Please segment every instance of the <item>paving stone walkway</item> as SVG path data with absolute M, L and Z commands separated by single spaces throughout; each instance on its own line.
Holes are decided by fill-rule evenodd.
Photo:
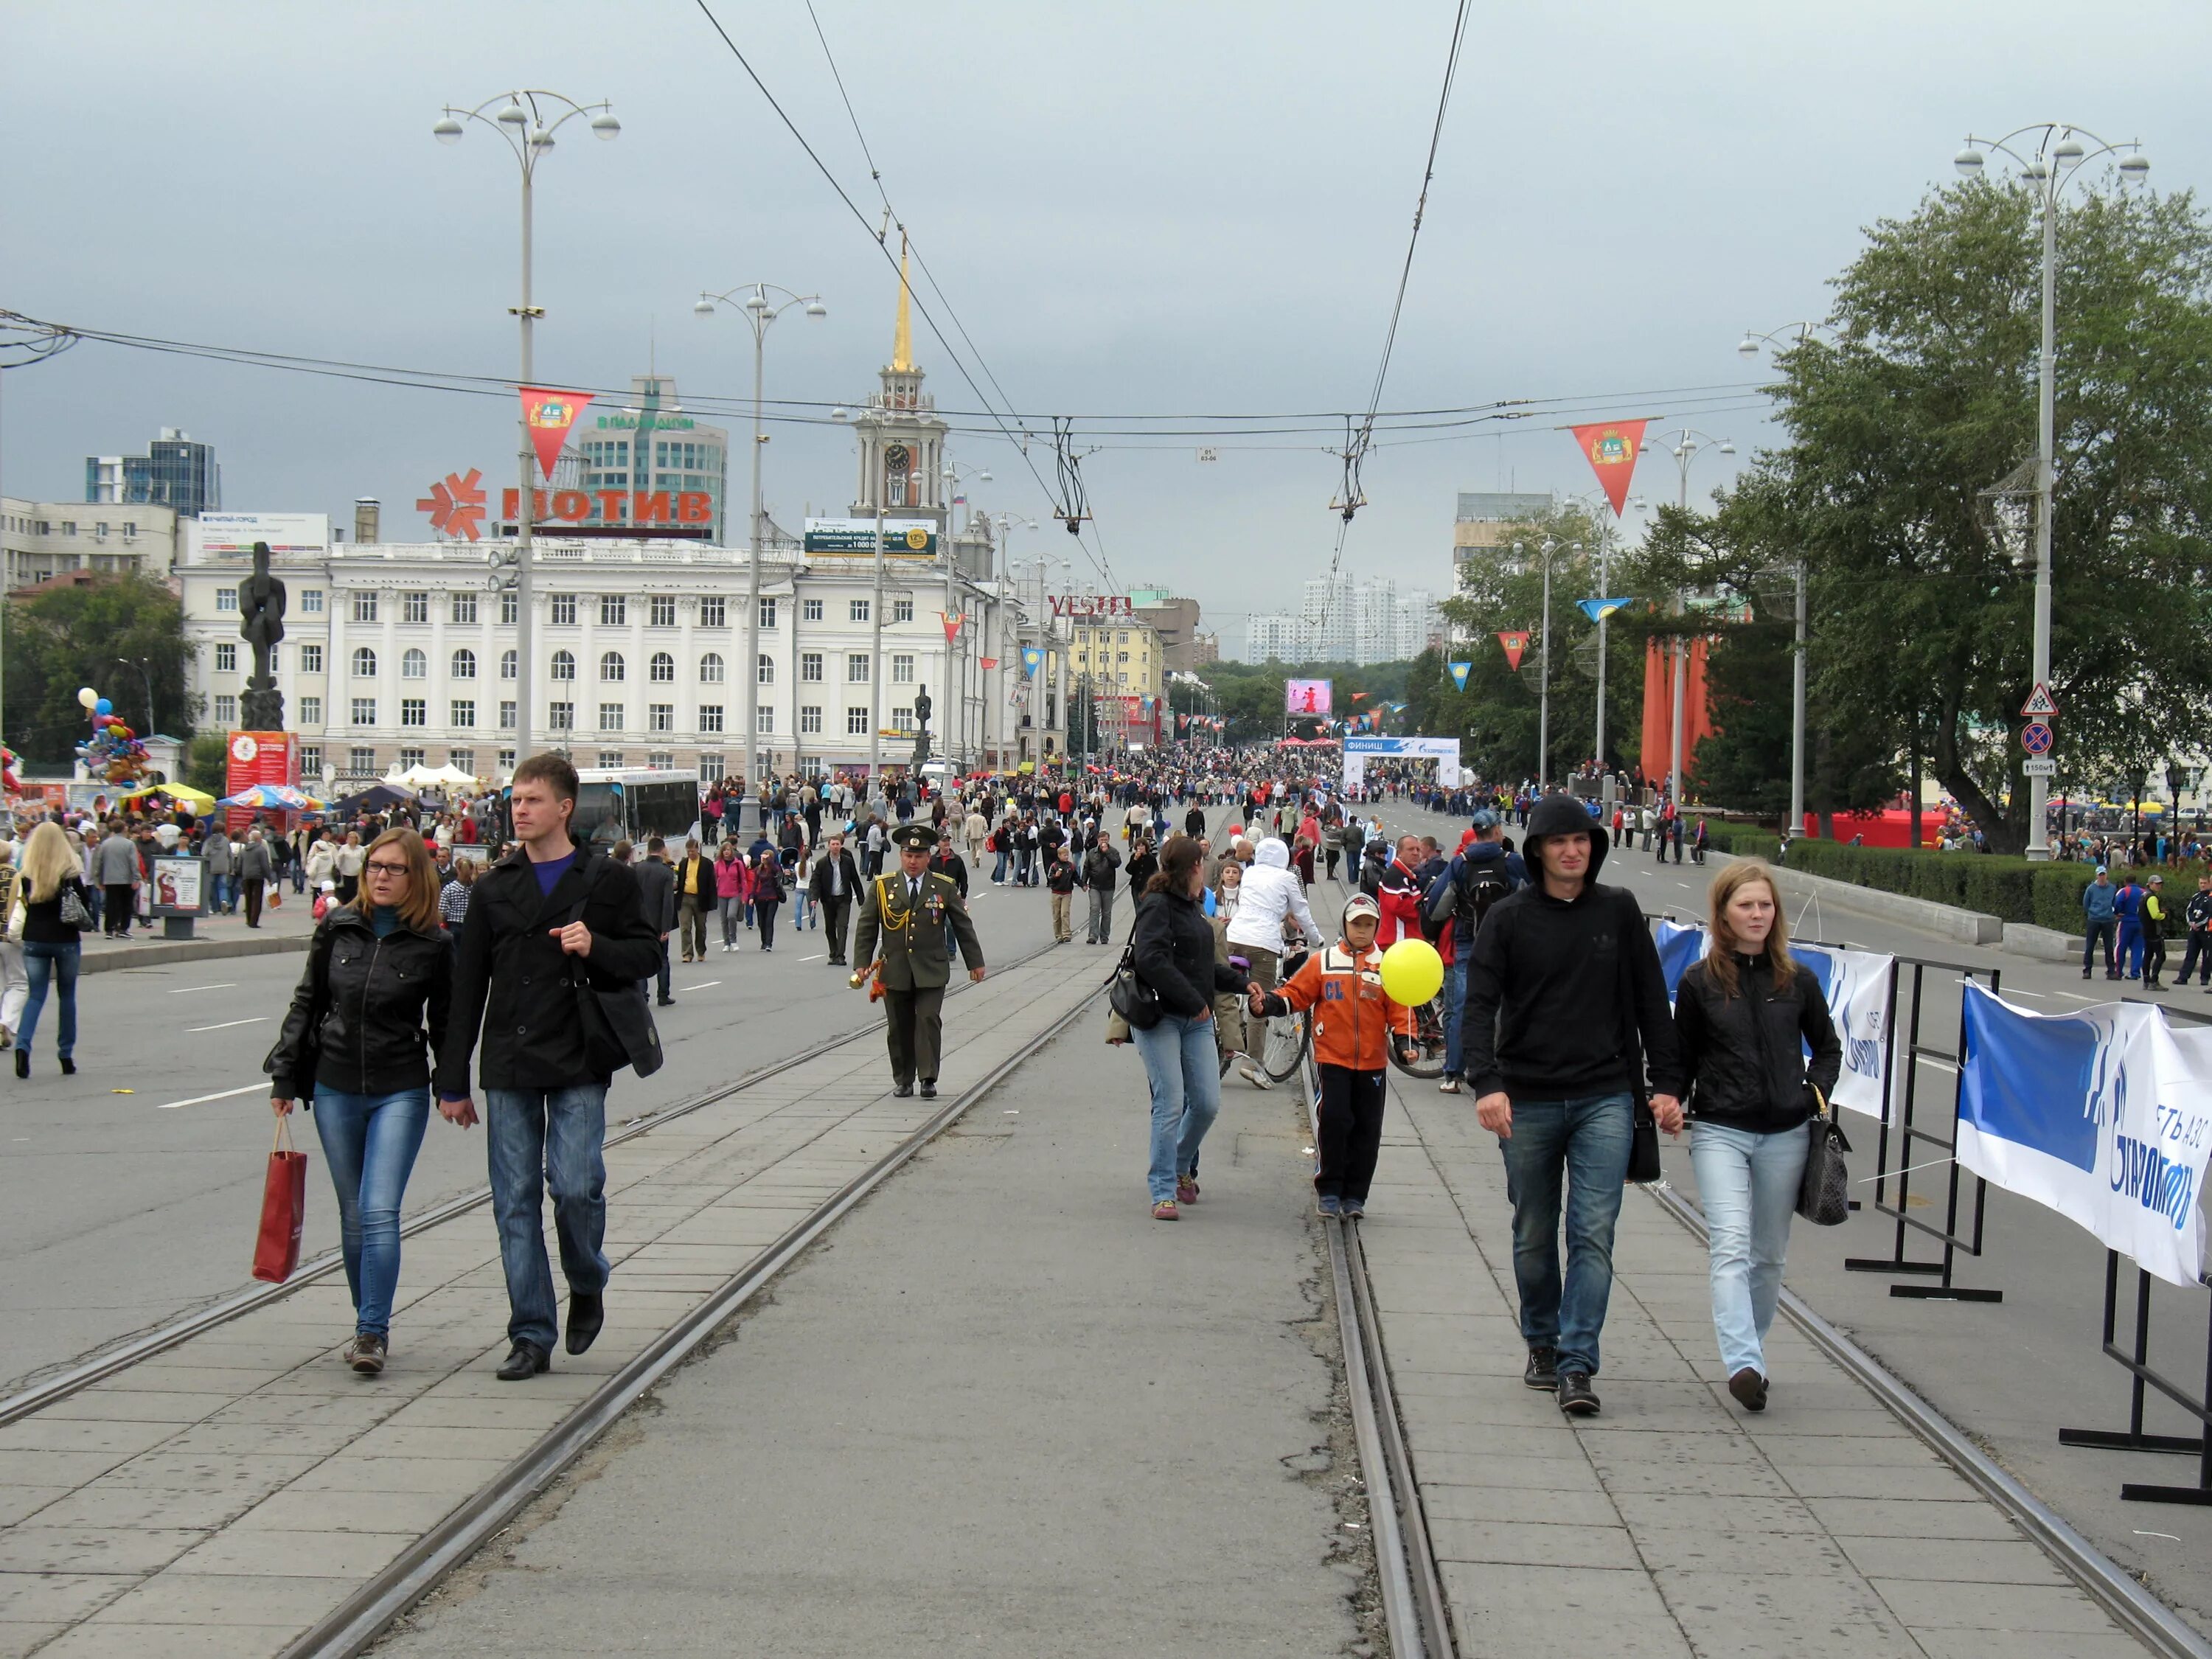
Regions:
M 218 1655 L 234 1659 L 277 1652 L 522 1455 L 614 1372 L 925 1121 L 944 1103 L 892 1099 L 882 1041 L 871 1035 L 609 1150 L 609 1255 L 616 1262 L 605 1332 L 586 1356 L 556 1355 L 553 1373 L 523 1384 L 500 1384 L 491 1372 L 505 1352 L 506 1293 L 488 1207 L 406 1240 L 391 1364 L 379 1378 L 356 1377 L 337 1358 L 353 1318 L 343 1278 L 321 1280 L 0 1429 L 0 1656 Z M 991 1072 L 1096 988 L 1103 969 L 1094 956 L 1060 950 L 947 1000 L 946 1097 Z M 310 1204 L 331 1201 L 320 1167 L 310 1170 Z
M 1603 1341 L 1601 1416 L 1570 1423 L 1547 1395 L 1525 1389 L 1502 1162 L 1468 1100 L 1395 1078 L 1380 1176 L 1361 1237 L 1421 1495 L 1463 1656 L 1577 1651 L 1691 1659 L 2130 1659 L 2148 1651 L 1851 1376 L 1781 1321 L 1767 1351 L 1774 1389 L 1765 1414 L 1747 1415 L 1728 1396 L 1711 1322 L 1705 1248 L 1646 1194 L 1627 1194 L 1615 1243 L 1616 1280 Z

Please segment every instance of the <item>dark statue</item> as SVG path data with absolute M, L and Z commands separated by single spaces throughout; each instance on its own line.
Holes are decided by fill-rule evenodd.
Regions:
M 237 590 L 241 637 L 251 644 L 254 665 L 240 703 L 243 729 L 280 732 L 284 726 L 283 702 L 271 664 L 275 647 L 284 636 L 283 618 L 287 606 L 286 586 L 270 572 L 270 551 L 264 542 L 255 542 L 252 552 L 253 573 Z
M 930 738 L 928 724 L 933 704 L 926 687 L 917 690 L 914 708 L 917 734 L 912 764 L 917 771 L 930 757 Z

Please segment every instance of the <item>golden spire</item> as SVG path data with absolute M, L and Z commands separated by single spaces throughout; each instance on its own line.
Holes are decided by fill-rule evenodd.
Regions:
M 897 308 L 893 359 L 890 366 L 894 372 L 905 372 L 913 370 L 910 314 L 910 297 L 908 276 L 908 251 L 905 234 L 902 231 L 901 280 Z

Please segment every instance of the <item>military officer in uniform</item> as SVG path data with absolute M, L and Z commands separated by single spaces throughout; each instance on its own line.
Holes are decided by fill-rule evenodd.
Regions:
M 947 928 L 955 935 L 971 981 L 981 981 L 987 973 L 975 927 L 954 879 L 928 867 L 938 832 L 923 823 L 910 823 L 895 830 L 890 838 L 899 849 L 898 868 L 872 878 L 865 889 L 854 939 L 854 960 L 863 965 L 880 963 L 890 1063 L 898 1097 L 911 1095 L 918 1076 L 922 1098 L 934 1098 L 940 1054 L 942 1000 L 951 974 Z M 849 981 L 855 989 L 867 981 L 866 965 Z

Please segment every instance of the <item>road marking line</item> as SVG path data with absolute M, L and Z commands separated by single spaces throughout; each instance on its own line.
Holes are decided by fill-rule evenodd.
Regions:
M 168 991 L 167 994 L 183 994 L 222 988 L 235 988 L 235 982 L 224 982 L 210 985 L 174 988 Z
M 685 990 L 696 990 L 713 988 L 720 985 L 724 981 L 717 981 L 696 983 L 681 988 Z
M 187 1028 L 185 1035 L 228 1029 L 249 1024 L 264 1023 L 272 1017 L 255 1017 L 196 1028 Z
M 200 1096 L 157 1105 L 156 1109 L 171 1109 L 228 1098 L 260 1091 L 267 1087 L 266 1081 L 252 1083 L 239 1088 Z
M 827 952 L 805 957 L 799 959 L 802 963 L 809 963 L 824 960 Z

